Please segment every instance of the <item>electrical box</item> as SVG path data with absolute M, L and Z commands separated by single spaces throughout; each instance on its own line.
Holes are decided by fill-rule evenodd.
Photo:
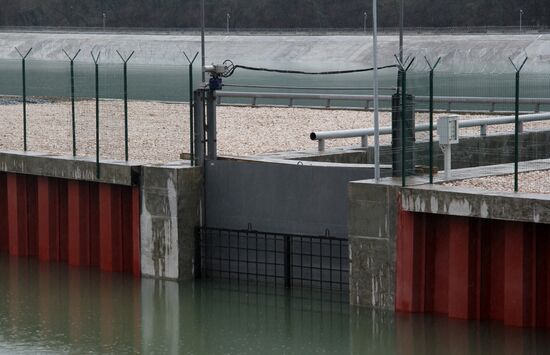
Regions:
M 459 136 L 458 131 L 459 133 L 458 120 L 459 116 L 447 116 L 438 119 L 437 127 L 437 131 L 439 138 L 439 145 L 448 145 L 455 144 L 459 143 Z

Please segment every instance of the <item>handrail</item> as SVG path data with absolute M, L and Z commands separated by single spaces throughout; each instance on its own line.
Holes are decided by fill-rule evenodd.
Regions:
M 271 99 L 288 100 L 288 107 L 294 107 L 294 100 L 314 100 L 325 101 L 324 107 L 331 108 L 333 101 L 344 101 L 361 102 L 365 103 L 364 108 L 369 110 L 369 105 L 374 99 L 374 95 L 348 94 L 303 93 L 254 92 L 218 91 L 217 94 L 218 100 L 218 104 L 222 104 L 222 98 L 234 98 L 251 99 L 251 106 L 257 106 L 257 99 Z M 488 112 L 495 112 L 495 105 L 501 104 L 515 104 L 515 97 L 480 97 L 448 96 L 434 97 L 434 103 L 441 104 L 446 104 L 446 111 L 451 112 L 452 104 L 486 104 L 491 106 Z M 540 105 L 550 105 L 550 98 L 520 98 L 520 104 L 535 105 L 534 112 L 540 112 Z M 428 96 L 416 96 L 415 101 L 419 103 L 428 103 L 430 99 Z M 379 101 L 391 103 L 392 95 L 379 95 Z
M 362 138 L 362 148 L 368 148 L 368 137 L 374 135 L 374 128 L 367 129 L 359 129 L 335 131 L 330 131 L 312 132 L 309 139 L 318 141 L 318 149 L 320 152 L 325 150 L 325 140 L 329 139 Z M 458 122 L 459 128 L 463 128 L 480 127 L 480 136 L 486 136 L 487 132 L 487 127 L 493 125 L 501 125 L 515 123 L 515 115 L 508 116 L 492 117 L 479 119 L 461 120 Z M 546 113 L 528 114 L 519 116 L 519 120 L 521 124 L 530 122 L 550 120 L 550 113 Z M 429 131 L 429 124 L 420 124 L 415 126 L 415 132 L 420 132 Z M 387 135 L 392 133 L 392 127 L 383 127 L 379 129 L 380 135 Z M 434 132 L 437 128 L 437 124 L 434 124 Z

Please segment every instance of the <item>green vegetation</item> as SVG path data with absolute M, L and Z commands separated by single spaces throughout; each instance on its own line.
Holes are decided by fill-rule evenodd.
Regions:
M 200 0 L 0 0 L 0 26 L 102 26 L 105 11 L 108 27 L 198 27 L 200 23 Z M 222 28 L 226 23 L 226 12 L 231 14 L 231 27 L 242 28 L 363 28 L 363 12 L 367 10 L 369 26 L 371 22 L 371 0 L 207 0 L 207 26 Z M 471 26 L 519 26 L 519 10 L 524 10 L 523 21 L 524 26 L 550 26 L 550 2 L 539 0 L 406 0 L 406 27 Z M 379 25 L 385 27 L 394 27 L 398 22 L 397 8 L 400 0 L 379 0 Z

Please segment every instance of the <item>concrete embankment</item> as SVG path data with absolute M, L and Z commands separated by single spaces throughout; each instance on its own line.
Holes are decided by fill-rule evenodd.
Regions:
M 372 42 L 370 36 L 346 35 L 228 35 L 209 35 L 206 42 L 207 62 L 221 62 L 228 58 L 239 64 L 285 67 L 344 69 L 370 66 L 372 59 Z M 193 52 L 200 50 L 200 35 L 122 33 L 14 32 L 2 33 L 0 41 L 0 58 L 19 58 L 15 48 L 34 48 L 30 59 L 67 60 L 61 49 L 65 49 L 70 53 L 82 49 L 83 53 L 102 50 L 102 62 L 119 63 L 120 59 L 116 52 L 128 53 L 135 50 L 136 54 L 132 60 L 133 64 L 186 64 L 182 51 Z M 525 68 L 525 72 L 549 72 L 550 64 L 547 59 L 550 54 L 550 34 L 529 33 L 520 35 L 499 34 L 453 35 L 416 34 L 405 36 L 405 53 L 418 59 L 416 66 L 425 70 L 424 56 L 431 58 L 443 57 L 439 70 L 463 73 L 474 72 L 512 72 L 508 58 L 522 58 L 529 55 L 529 65 Z M 394 64 L 394 54 L 398 52 L 398 37 L 394 35 L 381 35 L 379 42 L 381 64 Z M 82 55 L 79 61 L 91 61 L 90 55 Z

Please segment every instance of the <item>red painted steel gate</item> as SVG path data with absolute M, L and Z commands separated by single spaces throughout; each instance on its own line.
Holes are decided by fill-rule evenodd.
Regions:
M 127 186 L 8 173 L 0 173 L 0 251 L 14 256 L 27 257 L 36 257 L 43 261 L 65 262 L 73 266 L 96 267 L 107 272 L 120 272 L 131 273 L 136 276 L 140 276 L 140 194 L 138 186 Z

